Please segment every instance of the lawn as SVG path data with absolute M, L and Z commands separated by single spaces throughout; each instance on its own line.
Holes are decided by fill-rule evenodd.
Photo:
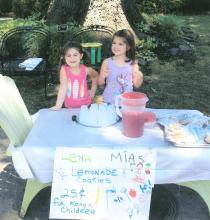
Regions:
M 195 32 L 199 34 L 199 42 L 195 45 L 197 53 L 197 59 L 193 62 L 183 59 L 173 60 L 169 62 L 155 60 L 149 67 L 149 71 L 145 72 L 144 83 L 140 90 L 148 95 L 149 98 L 148 107 L 157 108 L 166 108 L 189 109 L 196 109 L 210 115 L 210 103 L 208 99 L 208 95 L 210 92 L 210 48 L 210 16 L 203 15 L 201 16 L 180 16 L 184 23 L 189 25 Z M 52 94 L 47 100 L 44 96 L 44 90 L 38 78 L 28 80 L 28 78 L 16 77 L 15 80 L 22 96 L 31 114 L 36 112 L 38 109 L 52 106 L 55 102 L 56 96 Z M 56 85 L 54 86 L 49 86 L 50 91 L 55 94 Z M 54 77 L 57 77 L 56 73 Z
M 199 34 L 199 42 L 195 45 L 197 53 L 197 58 L 194 63 L 187 60 L 180 59 L 169 62 L 165 62 L 155 61 L 151 66 L 151 72 L 145 75 L 145 82 L 141 90 L 145 92 L 150 97 L 149 105 L 150 107 L 159 108 L 166 108 L 189 109 L 196 109 L 201 111 L 206 114 L 210 114 L 210 103 L 208 97 L 210 90 L 210 84 L 209 86 L 210 78 L 210 28 L 209 24 L 210 20 L 210 16 L 184 16 L 180 17 L 186 25 L 187 23 L 195 32 Z

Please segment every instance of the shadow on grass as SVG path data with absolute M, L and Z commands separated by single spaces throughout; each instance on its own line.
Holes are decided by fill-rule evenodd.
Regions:
M 16 172 L 15 171 L 11 162 L 1 171 L 0 176 L 0 198 L 1 202 L 0 209 L 0 219 L 4 220 L 8 220 L 21 219 L 18 217 L 18 213 L 20 209 L 24 190 L 26 181 L 20 178 Z
M 199 194 L 191 189 L 186 187 L 173 184 L 165 184 L 163 185 L 155 185 L 152 194 L 152 198 L 150 210 L 150 216 L 149 220 L 209 220 L 210 216 L 208 208 L 206 204 Z
M 0 174 L 0 198 L 1 202 L 0 209 L 0 219 L 3 220 L 18 220 L 23 218 L 19 218 L 19 213 L 21 206 L 24 192 L 26 183 L 26 180 L 21 179 L 16 172 L 12 164 L 13 163 L 9 163 Z M 50 195 L 51 188 L 49 187 L 45 189 L 39 192 L 39 193 L 33 200 L 30 205 L 25 217 L 23 219 L 28 220 L 47 220 L 49 217 Z

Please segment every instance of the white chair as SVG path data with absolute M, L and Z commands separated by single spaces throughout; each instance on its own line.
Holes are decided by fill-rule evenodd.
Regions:
M 32 119 L 14 82 L 10 77 L 0 75 L 0 114 L 1 123 L 0 125 L 10 140 L 10 146 L 21 146 L 32 127 Z
M 12 151 L 14 151 L 23 144 L 26 137 L 30 131 L 33 125 L 33 121 L 16 86 L 14 80 L 6 76 L 2 76 L 0 73 L 0 126 L 8 137 L 10 141 L 10 144 L 7 150 L 7 155 L 10 156 L 12 155 Z M 50 185 L 51 184 L 45 184 L 41 183 L 36 180 L 32 179 L 28 179 L 25 190 L 21 208 L 20 213 L 20 217 L 24 217 L 30 203 L 40 190 Z M 29 172 L 33 175 L 32 173 L 29 167 Z

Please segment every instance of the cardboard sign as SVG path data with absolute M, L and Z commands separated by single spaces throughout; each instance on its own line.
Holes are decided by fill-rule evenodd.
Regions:
M 83 219 L 92 220 L 96 219 L 123 220 L 147 220 L 149 216 L 150 203 L 152 188 L 154 184 L 154 179 L 156 160 L 156 153 L 151 150 L 143 150 L 136 148 L 138 150 L 128 149 L 115 149 L 81 148 L 57 148 L 55 153 L 54 172 L 52 187 L 50 211 L 50 218 L 63 219 Z

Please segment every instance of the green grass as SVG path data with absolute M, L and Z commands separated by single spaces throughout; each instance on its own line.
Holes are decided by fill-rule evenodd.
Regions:
M 169 62 L 163 62 L 157 61 L 150 66 L 151 72 L 145 75 L 145 81 L 143 85 L 140 90 L 145 92 L 149 97 L 149 107 L 158 108 L 166 108 L 189 109 L 196 109 L 201 111 L 206 114 L 210 114 L 210 103 L 209 99 L 210 89 L 210 22 L 210 16 L 181 16 L 181 18 L 185 24 L 189 25 L 195 32 L 199 34 L 199 43 L 196 44 L 197 58 L 194 63 L 182 59 Z

